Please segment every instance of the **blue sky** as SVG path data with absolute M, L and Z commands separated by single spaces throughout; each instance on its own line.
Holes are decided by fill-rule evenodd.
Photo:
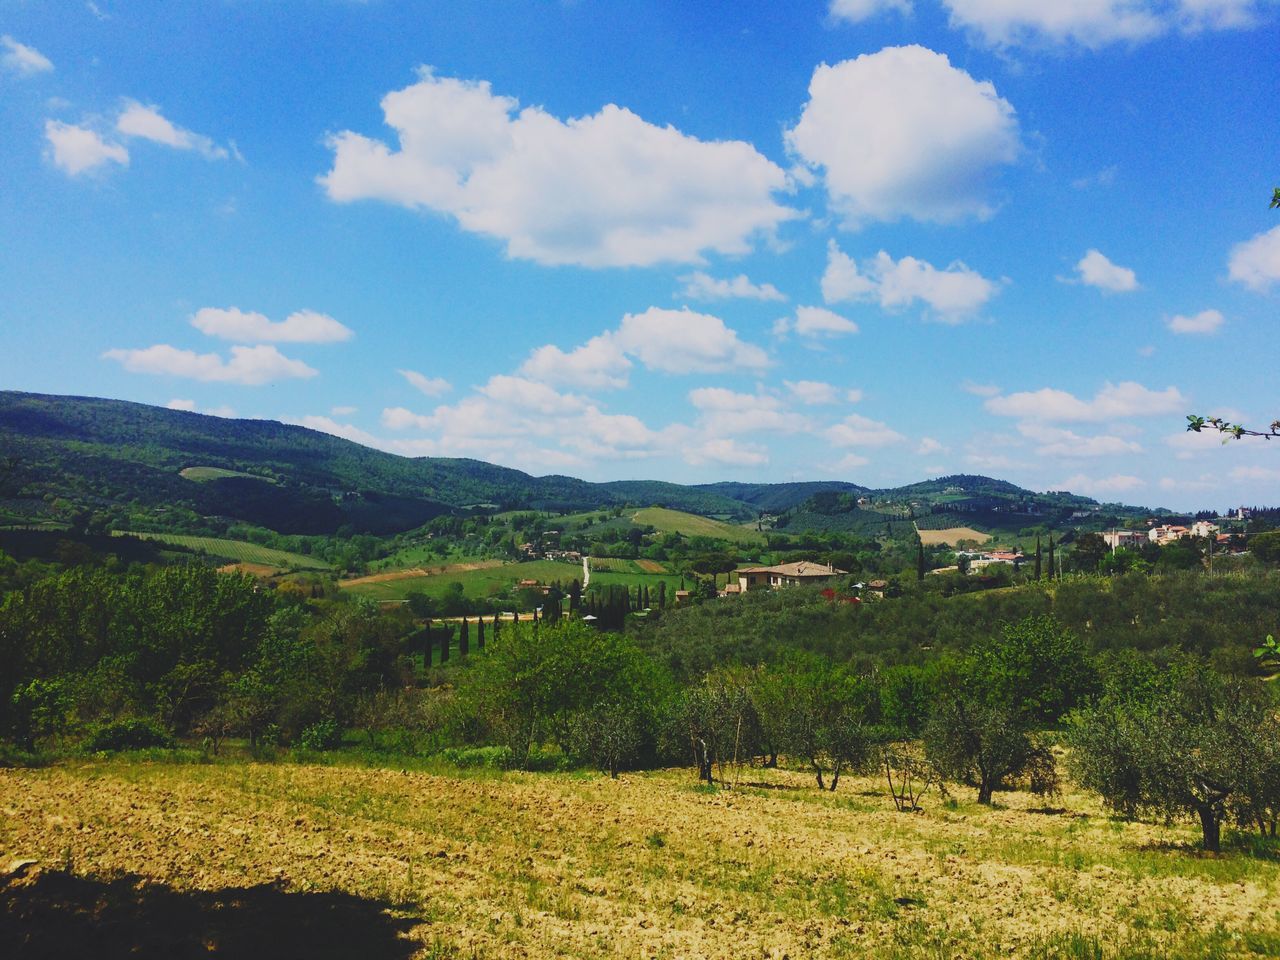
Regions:
M 1280 174 L 1276 55 L 1280 7 L 1274 0 L 854 0 L 782 3 L 208 1 L 196 4 L 0 0 L 0 385 L 11 389 L 114 397 L 214 413 L 295 421 L 406 455 L 464 456 L 591 479 L 841 479 L 881 487 L 962 471 L 1113 500 L 1183 509 L 1280 502 L 1280 446 L 1185 434 L 1186 413 L 1215 413 L 1261 426 L 1280 416 L 1271 343 L 1280 301 L 1280 214 L 1266 207 Z

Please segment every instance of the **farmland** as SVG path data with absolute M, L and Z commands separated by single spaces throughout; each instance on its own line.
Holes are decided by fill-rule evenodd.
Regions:
M 1196 853 L 1188 827 L 1114 821 L 1089 797 L 1069 789 L 1051 808 L 1024 793 L 1003 793 L 996 809 L 979 808 L 965 787 L 949 802 L 930 794 L 920 814 L 897 814 L 877 778 L 846 779 L 835 794 L 818 792 L 807 774 L 748 768 L 738 790 L 698 788 L 689 770 L 608 776 L 459 771 L 428 761 L 387 769 L 276 764 L 141 762 L 124 757 L 41 769 L 0 771 L 0 852 L 39 863 L 26 877 L 9 882 L 0 923 L 0 951 L 12 952 L 34 930 L 33 952 L 89 955 L 102 932 L 89 917 L 112 916 L 112 957 L 152 939 L 179 907 L 191 925 L 171 932 L 170 955 L 268 936 L 311 945 L 309 957 L 350 956 L 354 931 L 362 931 L 361 955 L 371 958 L 740 957 L 1194 958 L 1275 956 L 1280 949 L 1280 863 L 1238 848 L 1212 858 Z M 271 904 L 266 920 L 253 905 Z M 315 924 L 333 939 L 317 941 Z
M 364 577 L 338 583 L 340 587 L 377 600 L 402 600 L 415 591 L 420 591 L 434 597 L 443 597 L 454 583 L 462 584 L 464 595 L 470 598 L 484 598 L 503 593 L 521 580 L 530 579 L 545 583 L 556 581 L 567 583 L 582 576 L 581 564 L 546 560 L 520 563 L 457 564 L 442 573 L 433 573 L 431 568 L 421 569 L 419 573 L 404 570 L 392 575 Z M 466 565 L 473 569 L 457 569 Z
M 652 526 L 659 532 L 676 532 L 688 537 L 701 536 L 728 541 L 734 543 L 751 545 L 764 543 L 764 536 L 754 529 L 684 512 L 658 507 L 647 507 L 636 512 L 633 516 L 635 524 Z
M 942 544 L 954 547 L 963 540 L 968 540 L 980 544 L 985 543 L 992 539 L 989 534 L 967 527 L 952 527 L 943 529 L 919 529 L 918 534 L 925 546 L 930 546 Z
M 329 569 L 328 565 L 318 558 L 241 541 L 179 534 L 115 531 L 116 535 L 126 535 L 173 545 L 231 561 L 280 569 L 319 570 Z
M 214 480 L 232 478 L 242 478 L 262 480 L 271 483 L 276 483 L 273 479 L 245 472 L 210 466 L 193 466 L 182 469 L 178 474 L 185 479 L 197 482 L 206 482 Z

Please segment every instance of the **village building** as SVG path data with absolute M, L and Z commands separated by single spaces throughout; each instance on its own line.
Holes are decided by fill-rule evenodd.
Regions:
M 1190 534 L 1190 529 L 1184 526 L 1166 524 L 1153 527 L 1148 531 L 1148 540 L 1159 545 L 1165 545 L 1186 537 Z
M 738 570 L 739 592 L 766 587 L 774 589 L 793 585 L 819 583 L 848 573 L 829 564 L 819 564 L 807 561 L 803 561 L 767 567 L 757 567 Z
M 1117 529 L 1103 532 L 1102 537 L 1107 546 L 1113 550 L 1125 547 L 1135 547 L 1147 542 L 1149 538 L 1148 533 L 1142 531 Z

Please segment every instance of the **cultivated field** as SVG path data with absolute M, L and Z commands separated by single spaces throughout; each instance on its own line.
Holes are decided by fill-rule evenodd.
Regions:
M 653 526 L 659 532 L 677 532 L 687 536 L 705 536 L 742 544 L 762 544 L 765 538 L 763 534 L 750 527 L 728 523 L 689 513 L 657 507 L 649 507 L 637 511 L 632 518 L 636 524 Z
M 991 540 L 991 535 L 966 527 L 952 527 L 938 530 L 921 529 L 917 530 L 921 540 L 926 546 L 945 544 L 953 547 L 963 540 L 970 540 L 980 544 Z
M 179 546 L 236 562 L 276 568 L 280 570 L 292 569 L 307 570 L 327 570 L 330 566 L 319 558 L 234 540 L 177 534 L 122 531 L 113 531 L 113 535 L 121 536 L 125 535 Z
M 246 478 L 260 480 L 274 484 L 276 480 L 244 472 L 209 466 L 192 466 L 179 471 L 179 475 L 186 479 L 197 482 L 205 482 L 213 480 L 228 478 Z
M 0 948 L 51 956 L 81 929 L 88 955 L 127 956 L 132 937 L 143 943 L 184 920 L 159 956 L 223 955 L 214 948 L 264 937 L 312 957 L 421 958 L 753 957 L 1178 958 L 1276 956 L 1280 951 L 1280 863 L 1239 851 L 1212 857 L 1195 852 L 1191 829 L 1113 821 L 1089 798 L 1070 792 L 1047 810 L 1026 794 L 1001 794 L 996 810 L 978 809 L 965 789 L 950 807 L 929 794 L 924 813 L 897 814 L 877 779 L 845 779 L 836 794 L 819 793 L 805 775 L 749 769 L 738 791 L 705 790 L 685 770 L 622 776 L 425 772 L 279 764 L 154 764 L 121 759 L 33 770 L 0 770 L 0 870 L 10 858 L 35 858 L 40 866 L 0 888 Z M 35 932 L 55 949 L 20 939 Z
M 456 564 L 444 567 L 447 572 L 435 573 L 435 567 L 373 575 L 339 582 L 340 587 L 380 600 L 401 600 L 417 590 L 436 597 L 444 596 L 452 583 L 461 583 L 466 596 L 476 598 L 488 597 L 503 592 L 523 579 L 533 579 L 543 583 L 558 581 L 566 585 L 575 578 L 582 579 L 582 564 L 545 560 L 518 563 L 482 562 Z

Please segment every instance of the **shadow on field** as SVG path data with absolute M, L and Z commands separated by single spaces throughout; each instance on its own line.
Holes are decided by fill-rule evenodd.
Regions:
M 264 957 L 282 960 L 336 960 L 359 956 L 363 960 L 408 960 L 420 946 L 404 936 L 417 921 L 390 916 L 387 904 L 342 893 L 292 893 L 270 885 L 207 891 L 180 891 L 130 875 L 100 881 L 57 871 L 34 870 L 19 878 L 0 879 L 0 956 L 30 958 L 223 958 L 235 960 Z

